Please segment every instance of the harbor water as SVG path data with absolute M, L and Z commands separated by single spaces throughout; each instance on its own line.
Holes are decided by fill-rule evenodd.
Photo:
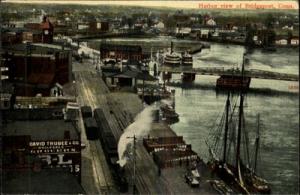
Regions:
M 277 194 L 294 194 L 298 193 L 299 175 L 299 86 L 298 82 L 256 79 L 252 79 L 250 85 L 251 89 L 246 96 L 244 105 L 247 128 L 251 139 L 253 139 L 256 131 L 256 116 L 260 113 L 261 129 L 260 157 L 258 163 L 258 171 L 271 185 L 272 193 Z M 175 96 L 176 100 L 176 110 L 180 117 L 179 122 L 171 126 L 176 133 L 183 136 L 187 143 L 192 144 L 193 151 L 194 149 L 204 161 L 208 161 L 208 149 L 205 142 L 218 120 L 221 116 L 225 106 L 226 94 L 217 94 L 215 89 L 216 79 L 219 77 L 197 75 L 194 83 L 190 86 L 181 86 L 180 75 L 172 75 L 171 88 L 176 90 Z M 283 48 L 278 48 L 276 52 L 266 53 L 260 50 L 256 50 L 246 53 L 250 63 L 245 68 L 252 69 L 258 69 L 274 71 L 278 72 L 298 74 L 299 70 L 299 49 Z M 211 43 L 210 49 L 205 49 L 193 56 L 194 63 L 194 67 L 231 67 L 236 68 L 240 66 L 245 47 L 236 45 L 226 45 Z M 106 42 L 114 43 L 118 44 L 123 43 L 129 44 L 134 43 L 138 43 L 155 49 L 155 44 L 166 46 L 170 46 L 171 37 L 157 37 L 159 38 L 143 39 L 126 38 L 106 39 Z M 186 40 L 175 40 L 175 45 L 181 41 L 186 43 Z M 93 40 L 94 43 L 100 40 Z

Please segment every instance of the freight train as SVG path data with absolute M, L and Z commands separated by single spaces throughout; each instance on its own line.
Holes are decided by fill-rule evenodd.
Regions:
M 101 144 L 107 161 L 112 171 L 112 174 L 117 186 L 119 187 L 119 191 L 123 193 L 128 191 L 128 184 L 127 180 L 125 176 L 125 170 L 117 163 L 118 157 L 118 141 L 113 134 L 111 129 L 106 119 L 103 110 L 100 108 L 96 108 L 93 113 L 92 110 L 93 109 L 85 107 L 81 110 L 85 127 L 86 134 L 88 140 L 99 140 Z

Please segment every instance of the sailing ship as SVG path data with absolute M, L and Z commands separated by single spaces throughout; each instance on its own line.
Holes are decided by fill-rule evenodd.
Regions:
M 229 90 L 228 92 L 225 109 L 219 125 L 216 127 L 216 131 L 210 135 L 209 140 L 212 140 L 211 144 L 207 142 L 211 159 L 208 164 L 212 172 L 214 173 L 228 185 L 237 193 L 249 194 L 252 193 L 263 193 L 270 194 L 271 189 L 267 181 L 260 177 L 257 172 L 257 161 L 259 149 L 259 124 L 254 147 L 254 154 L 252 160 L 250 157 L 250 151 L 248 131 L 245 127 L 244 108 L 244 101 L 245 91 L 240 89 L 239 94 L 239 106 L 237 100 L 232 106 L 230 100 L 231 94 Z M 242 67 L 242 77 L 244 74 L 244 64 Z M 238 112 L 238 118 L 236 116 Z

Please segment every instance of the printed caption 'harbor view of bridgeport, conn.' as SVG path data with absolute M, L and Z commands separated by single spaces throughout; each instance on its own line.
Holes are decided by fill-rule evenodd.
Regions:
M 0 187 L 2 194 L 247 194 L 299 194 L 299 5 L 297 1 L 122 1 L 0 0 L 0 111 L 1 174 Z

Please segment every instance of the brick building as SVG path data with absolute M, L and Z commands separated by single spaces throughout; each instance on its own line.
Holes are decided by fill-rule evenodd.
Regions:
M 61 85 L 65 84 L 71 80 L 71 76 L 72 71 L 71 65 L 72 61 L 71 50 L 64 48 L 61 46 L 46 44 L 21 44 L 11 47 L 7 48 L 9 54 L 11 59 L 8 64 L 9 70 L 8 77 L 9 75 L 9 82 L 14 83 L 16 95 L 29 96 L 34 96 L 39 93 L 45 96 L 50 96 L 50 90 L 57 82 Z
M 21 194 L 83 194 L 84 192 L 80 185 L 81 179 L 81 138 L 80 133 L 72 121 L 65 121 L 61 107 L 47 108 L 20 108 L 3 112 L 4 124 L 2 131 L 2 176 L 5 180 L 1 188 L 4 193 Z M 65 185 L 59 186 L 60 181 Z M 28 179 L 32 186 L 28 185 Z M 63 180 L 68 178 L 68 182 Z
M 110 58 L 127 60 L 130 62 L 137 62 L 142 60 L 143 58 L 142 50 L 141 46 L 129 45 L 119 45 L 105 44 L 101 44 L 100 48 L 101 58 L 101 59 Z

